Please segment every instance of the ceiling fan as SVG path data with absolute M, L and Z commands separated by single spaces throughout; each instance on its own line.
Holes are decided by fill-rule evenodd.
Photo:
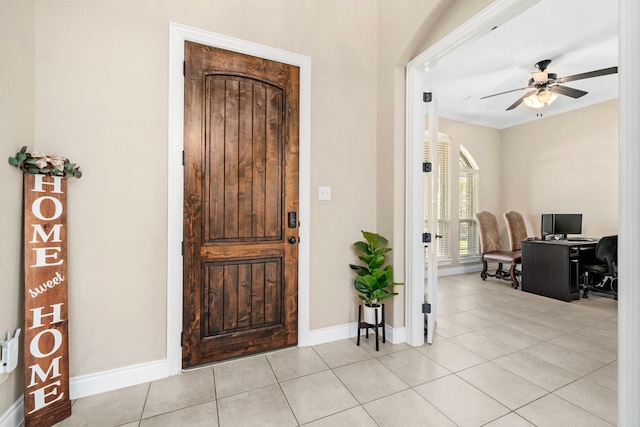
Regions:
M 538 71 L 531 72 L 532 76 L 529 80 L 528 86 L 485 96 L 479 99 L 484 99 L 512 92 L 530 89 L 505 110 L 508 111 L 514 109 L 524 102 L 527 105 L 533 108 L 541 108 L 551 103 L 559 95 L 564 95 L 573 98 L 579 98 L 587 94 L 588 92 L 560 85 L 562 83 L 590 78 L 617 73 L 618 66 L 558 78 L 556 73 L 545 72 L 552 60 L 547 59 L 537 62 L 535 65 Z

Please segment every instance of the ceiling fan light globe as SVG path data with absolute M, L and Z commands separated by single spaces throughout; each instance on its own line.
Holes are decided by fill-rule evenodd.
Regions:
M 549 105 L 558 98 L 558 94 L 557 94 L 545 89 L 540 91 L 539 93 L 535 93 L 523 99 L 523 103 L 530 108 L 539 109 Z
M 532 72 L 532 77 L 534 81 L 539 83 L 541 82 L 545 82 L 548 80 L 548 76 L 546 72 Z
M 540 91 L 537 95 L 538 101 L 544 104 L 549 102 L 551 100 L 552 96 L 552 92 L 549 92 L 551 91 L 544 89 L 546 90 Z
M 536 93 L 531 95 L 523 99 L 523 103 L 527 106 L 531 108 L 537 109 L 542 108 L 546 105 L 545 104 L 539 101 Z

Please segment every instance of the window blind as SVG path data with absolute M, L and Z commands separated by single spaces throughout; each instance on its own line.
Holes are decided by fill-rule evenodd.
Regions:
M 461 257 L 478 255 L 479 251 L 479 237 L 477 233 L 477 226 L 475 216 L 477 212 L 478 190 L 478 171 L 471 169 L 461 169 L 459 180 L 459 254 Z
M 432 233 L 432 238 L 436 238 L 437 250 L 437 256 L 440 258 L 448 258 L 451 256 L 450 247 L 450 232 L 449 191 L 448 191 L 450 176 L 450 143 L 446 141 L 438 141 L 438 157 L 437 161 L 438 165 L 437 188 L 437 209 L 436 216 L 437 220 L 436 229 L 432 230 L 429 226 L 428 221 L 428 216 L 429 208 L 428 203 L 429 197 L 430 179 L 433 179 L 433 174 L 425 174 L 424 178 L 425 204 L 424 208 L 425 216 L 425 229 Z M 431 161 L 429 150 L 429 142 L 427 137 L 424 142 L 424 158 L 427 163 Z

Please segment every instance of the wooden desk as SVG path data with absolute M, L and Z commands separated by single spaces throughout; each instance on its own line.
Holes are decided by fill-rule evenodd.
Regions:
M 581 252 L 593 250 L 598 241 L 542 240 L 524 240 L 522 244 L 522 291 L 528 292 L 569 302 L 580 298 L 580 262 Z

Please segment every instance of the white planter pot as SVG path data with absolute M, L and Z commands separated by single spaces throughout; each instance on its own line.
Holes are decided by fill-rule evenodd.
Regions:
M 364 305 L 364 322 L 372 325 L 376 325 L 376 311 L 377 313 L 377 322 L 379 325 L 382 321 L 382 306 L 379 304 L 375 304 L 371 306 Z

